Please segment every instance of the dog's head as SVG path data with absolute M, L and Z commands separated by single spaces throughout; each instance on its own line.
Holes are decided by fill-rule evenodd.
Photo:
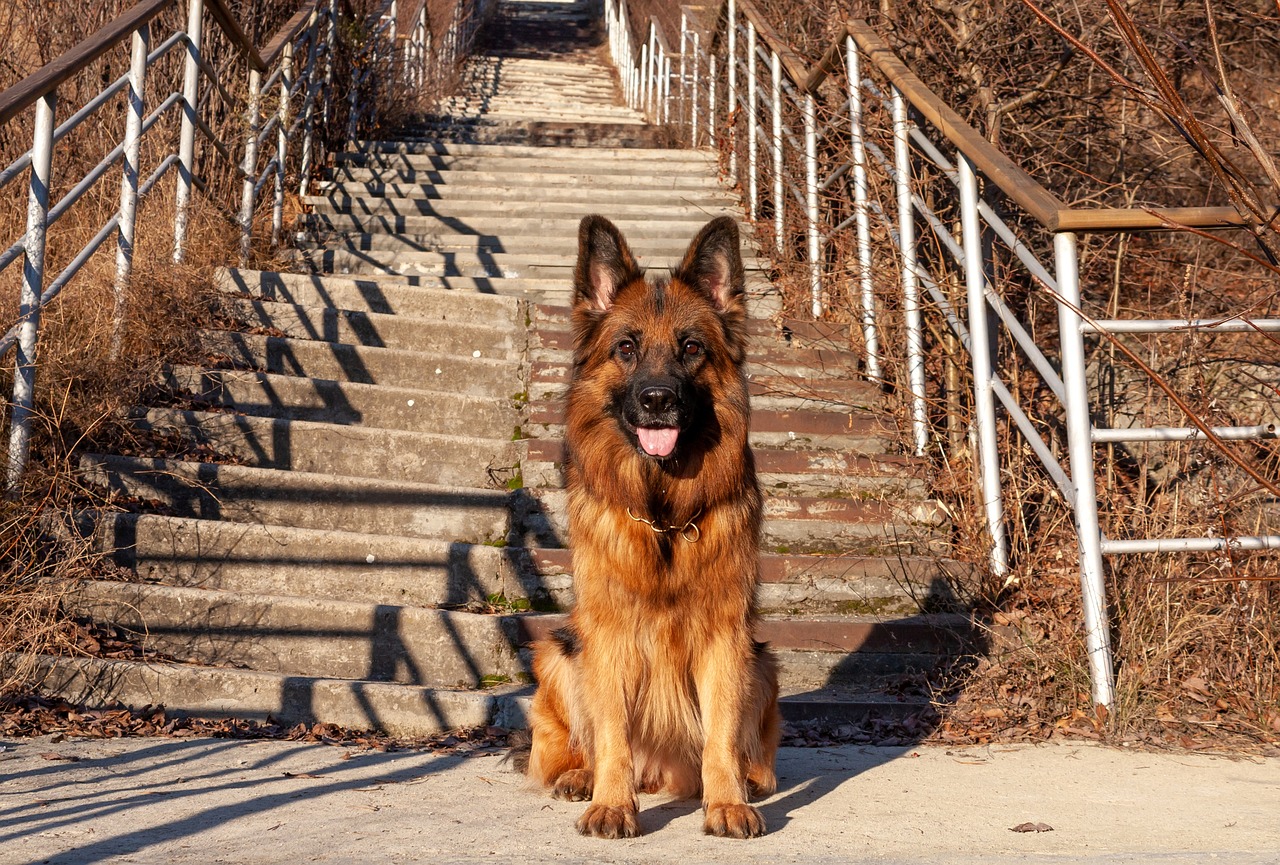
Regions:
M 716 218 L 702 228 L 669 278 L 646 279 L 619 230 L 602 216 L 588 216 L 581 221 L 574 284 L 575 387 L 587 387 L 604 405 L 600 406 L 641 454 L 662 461 L 707 441 L 720 428 L 716 414 L 722 410 L 746 414 L 747 408 L 741 368 L 745 357 L 745 282 L 736 223 L 729 217 Z

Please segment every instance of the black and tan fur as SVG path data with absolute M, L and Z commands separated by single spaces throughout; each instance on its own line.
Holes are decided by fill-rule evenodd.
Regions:
M 535 646 L 534 669 L 539 685 L 532 707 L 530 775 L 562 798 L 591 801 L 576 827 L 585 834 L 610 838 L 638 835 L 637 792 L 667 791 L 681 797 L 703 797 L 706 833 L 749 838 L 765 833 L 763 817 L 747 798 L 775 790 L 774 760 L 779 734 L 776 665 L 770 653 L 753 639 L 762 502 L 748 441 L 749 403 L 744 367 L 746 348 L 744 275 L 736 223 L 724 216 L 702 228 L 669 279 L 646 279 L 618 229 L 601 216 L 589 216 L 581 222 L 573 308 L 574 364 L 567 413 L 569 515 L 576 603 L 565 628 Z

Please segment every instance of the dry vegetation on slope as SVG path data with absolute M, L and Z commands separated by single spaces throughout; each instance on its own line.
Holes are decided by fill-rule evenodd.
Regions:
M 1086 235 L 1081 262 L 1087 313 L 1098 318 L 1280 316 L 1279 224 L 1268 222 L 1280 185 L 1273 158 L 1280 136 L 1276 81 L 1280 74 L 1280 16 L 1269 2 L 1190 2 L 1128 7 L 1102 0 L 1075 2 L 1024 0 L 859 0 L 835 13 L 817 0 L 752 0 L 804 60 L 815 63 L 846 16 L 869 20 L 918 75 L 964 118 L 1062 200 L 1076 206 L 1136 207 L 1234 205 L 1258 221 L 1256 232 Z M 947 690 L 957 701 L 938 732 L 945 739 L 1042 738 L 1063 733 L 1185 745 L 1273 743 L 1280 740 L 1280 570 L 1274 553 L 1110 557 L 1107 576 L 1118 676 L 1116 709 L 1108 716 L 1092 712 L 1081 625 L 1080 592 L 1072 522 L 1055 489 L 1015 432 L 1002 431 L 1003 474 L 1015 569 L 1009 581 L 964 587 L 989 625 L 994 652 Z M 1212 425 L 1280 423 L 1280 367 L 1275 334 L 1181 333 L 1090 344 L 1091 389 L 1099 425 L 1192 425 L 1194 416 Z M 1098 453 L 1103 531 L 1116 538 L 1258 534 L 1280 532 L 1280 447 L 1264 442 L 1116 445 Z M 965 398 L 936 387 L 934 408 L 937 493 L 952 509 L 960 554 L 983 563 L 987 542 L 971 471 Z M 896 285 L 897 271 L 887 236 L 873 237 L 889 359 L 886 387 L 899 394 L 906 390 Z M 1047 345 L 1054 342 L 1057 311 L 1038 285 L 996 258 L 1000 292 Z M 1020 403 L 1031 406 L 1052 448 L 1064 453 L 1058 406 L 1007 341 L 1000 358 Z M 802 243 L 772 252 L 793 309 L 803 316 L 808 292 Z M 963 375 L 968 360 L 936 329 L 930 337 L 930 381 L 941 382 L 948 368 Z M 828 273 L 852 272 L 857 253 L 848 228 L 827 245 Z M 852 179 L 827 189 L 823 221 L 834 226 L 851 213 Z M 832 280 L 829 317 L 853 321 L 857 315 L 852 280 Z M 637 0 L 629 5 L 636 21 L 653 14 L 677 32 L 680 6 L 663 0 Z M 847 138 L 822 142 L 820 177 L 850 159 Z M 920 192 L 950 220 L 937 179 L 922 175 Z M 1043 251 L 1050 238 L 1021 218 L 1022 230 Z M 824 92 L 820 129 L 842 96 Z M 789 234 L 802 239 L 804 227 L 792 213 Z M 892 189 L 873 189 L 892 213 Z M 1136 361 L 1151 367 L 1168 389 L 1157 386 Z M 871 110 L 882 137 L 888 123 Z
M 42 315 L 32 464 L 19 497 L 0 497 L 0 654 L 18 648 L 76 652 L 84 641 L 82 631 L 57 618 L 58 595 L 67 580 L 104 566 L 81 546 L 42 537 L 40 515 L 99 504 L 94 493 L 77 484 L 73 461 L 85 450 L 104 449 L 127 453 L 191 447 L 176 441 L 140 441 L 127 413 L 166 362 L 196 361 L 193 331 L 210 320 L 214 268 L 238 261 L 239 232 L 235 221 L 241 183 L 232 166 L 203 140 L 197 148 L 196 174 L 205 184 L 193 199 L 184 261 L 172 262 L 175 170 L 166 175 L 139 209 L 133 275 L 125 303 L 119 357 L 111 357 L 114 299 L 115 239 L 106 242 Z M 66 52 L 135 4 L 136 0 L 100 0 L 80 5 L 64 0 L 15 0 L 0 4 L 0 92 Z M 55 152 L 51 198 L 55 203 L 123 138 L 126 108 L 119 95 L 65 137 Z M 112 169 L 49 230 L 47 255 L 50 279 L 68 263 L 119 207 L 119 169 Z M 335 106 L 324 136 L 331 145 L 344 139 L 352 57 L 363 35 L 352 20 L 364 20 L 374 0 L 344 1 L 338 53 L 334 55 Z M 63 121 L 129 68 L 128 40 L 60 86 L 56 119 Z M 254 45 L 264 46 L 299 6 L 298 0 L 228 0 L 229 7 Z M 202 54 L 231 92 L 243 98 L 248 86 L 244 60 L 207 15 Z M 26 173 L 0 190 L 0 249 L 9 247 L 26 229 L 27 192 Z M 139 176 L 146 177 L 175 146 L 179 133 L 179 112 L 171 110 L 144 138 Z M 206 81 L 199 99 L 212 112 L 204 115 L 221 140 L 234 143 L 245 139 L 241 110 L 222 101 Z M 147 109 L 181 87 L 183 53 L 175 49 L 148 74 Z M 31 147 L 32 110 L 0 126 L 0 169 Z M 17 319 L 21 261 L 0 273 L 0 331 Z M 177 4 L 152 22 L 152 48 L 185 22 L 185 4 Z M 389 124 L 410 107 L 408 93 L 381 94 L 382 119 Z M 269 235 L 270 195 L 260 195 L 256 239 Z M 264 240 L 255 246 L 253 265 L 271 267 L 275 253 Z M 0 668 L 0 692 L 21 681 L 24 669 Z M 12 393 L 12 351 L 0 369 L 0 392 Z M 436 20 L 447 23 L 448 0 L 432 0 Z M 286 200 L 286 219 L 300 209 L 292 194 Z M 285 188 L 296 189 L 298 178 L 290 176 Z M 274 108 L 268 94 L 262 111 Z

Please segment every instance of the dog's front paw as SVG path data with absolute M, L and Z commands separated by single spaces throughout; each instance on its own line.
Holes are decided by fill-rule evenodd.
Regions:
M 707 834 L 721 837 L 744 838 L 758 837 L 766 833 L 765 822 L 761 813 L 757 808 L 746 804 L 711 804 L 706 807 L 706 817 L 703 830 Z
M 556 781 L 552 791 L 555 798 L 573 801 L 583 801 L 591 799 L 593 788 L 593 772 L 588 769 L 577 769 L 563 772 Z
M 576 825 L 579 832 L 584 835 L 611 839 L 636 837 L 640 834 L 636 809 L 629 807 L 608 806 L 601 804 L 591 804 L 579 819 Z

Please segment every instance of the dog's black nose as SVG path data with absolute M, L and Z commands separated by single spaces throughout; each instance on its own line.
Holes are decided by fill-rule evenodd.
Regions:
M 659 414 L 667 411 L 674 406 L 676 397 L 675 391 L 669 387 L 661 386 L 653 386 L 643 389 L 639 395 L 639 402 L 645 410 L 654 414 Z

